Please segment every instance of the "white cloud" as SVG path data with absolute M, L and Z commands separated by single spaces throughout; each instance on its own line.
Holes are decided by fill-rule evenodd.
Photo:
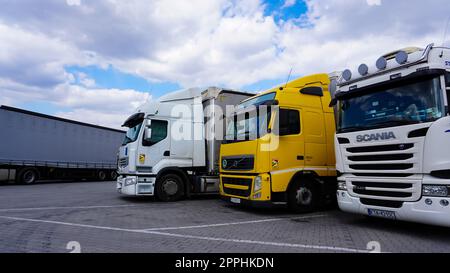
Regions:
M 87 117 L 82 113 L 97 112 L 106 122 L 108 113 L 115 117 L 122 115 L 118 111 L 132 111 L 134 106 L 145 99 L 145 94 L 132 90 L 97 89 L 94 80 L 85 75 L 73 75 L 64 71 L 67 65 L 96 65 L 104 67 L 111 65 L 122 71 L 143 77 L 149 80 L 177 82 L 184 87 L 212 85 L 220 85 L 237 88 L 263 80 L 285 78 L 292 66 L 295 75 L 332 71 L 355 66 L 362 62 L 374 62 L 376 58 L 385 52 L 411 45 L 424 46 L 430 42 L 441 42 L 445 21 L 450 11 L 447 0 L 435 0 L 424 8 L 423 1 L 415 0 L 384 1 L 378 0 L 306 0 L 309 13 L 293 20 L 275 22 L 273 16 L 264 15 L 264 2 L 257 0 L 240 1 L 236 0 L 196 0 L 152 1 L 136 0 L 60 1 L 52 0 L 40 1 L 38 5 L 35 0 L 12 1 L 0 0 L 0 86 L 1 90 L 0 103 L 15 103 L 37 100 L 45 100 L 70 109 L 71 116 Z M 289 6 L 296 1 L 286 0 L 283 6 Z M 46 10 L 48 16 L 40 16 L 42 10 Z M 68 5 L 80 5 L 77 9 Z
M 367 4 L 370 6 L 380 6 L 382 4 L 382 0 L 367 0 Z
M 297 1 L 298 0 L 285 0 L 284 4 L 282 5 L 282 9 L 291 7 L 295 5 Z
M 80 6 L 81 4 L 81 0 L 66 0 L 67 5 L 72 6 Z

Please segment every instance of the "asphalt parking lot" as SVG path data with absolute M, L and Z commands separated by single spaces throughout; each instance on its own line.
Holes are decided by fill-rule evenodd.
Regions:
M 124 198 L 116 194 L 114 182 L 72 182 L 70 183 L 45 183 L 28 186 L 4 185 L 0 187 L 0 252 L 52 252 L 63 253 L 72 251 L 89 253 L 106 252 L 132 252 L 195 253 L 199 252 L 216 253 L 243 253 L 342 252 L 346 253 L 363 252 L 380 247 L 381 252 L 450 252 L 450 229 L 417 224 L 393 222 L 379 219 L 368 219 L 361 216 L 345 214 L 335 209 L 303 215 L 292 214 L 283 209 L 259 210 L 239 208 L 221 201 L 214 197 L 199 197 L 175 203 L 163 203 L 148 199 L 134 199 Z

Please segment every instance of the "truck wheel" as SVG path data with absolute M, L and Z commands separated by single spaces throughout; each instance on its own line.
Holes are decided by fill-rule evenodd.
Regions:
M 33 184 L 37 181 L 39 174 L 37 170 L 33 168 L 27 168 L 20 170 L 17 175 L 17 179 L 16 179 L 19 184 L 29 185 Z
M 301 179 L 294 182 L 290 189 L 288 193 L 288 203 L 289 207 L 293 212 L 298 213 L 303 213 L 310 212 L 314 211 L 317 207 L 320 196 L 318 196 L 319 192 L 315 186 L 311 179 L 305 179 Z
M 156 194 L 158 199 L 165 202 L 171 202 L 180 200 L 184 194 L 184 184 L 182 180 L 178 175 L 172 174 L 168 174 L 161 177 L 156 183 Z
M 109 176 L 112 181 L 116 181 L 118 176 L 118 175 L 116 171 L 111 171 L 110 174 L 110 176 Z
M 106 172 L 104 171 L 98 171 L 97 176 L 98 181 L 105 181 L 107 176 Z

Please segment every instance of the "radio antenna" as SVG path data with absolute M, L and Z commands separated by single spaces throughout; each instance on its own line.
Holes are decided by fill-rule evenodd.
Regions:
M 444 37 L 443 39 L 442 46 L 444 46 L 447 36 L 449 27 L 450 19 L 450 15 L 447 19 L 445 27 Z
M 291 67 L 287 80 L 285 86 L 286 89 L 288 84 L 290 80 L 290 79 L 293 69 L 293 67 Z

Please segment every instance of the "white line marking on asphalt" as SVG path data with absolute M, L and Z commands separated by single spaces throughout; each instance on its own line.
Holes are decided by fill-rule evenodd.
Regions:
M 250 221 L 234 222 L 226 223 L 210 224 L 202 225 L 190 226 L 172 227 L 152 228 L 146 229 L 141 230 L 143 231 L 158 231 L 171 230 L 192 229 L 201 228 L 218 227 L 225 226 L 238 225 L 251 224 L 269 222 L 298 219 L 308 219 L 324 217 L 327 215 L 312 215 L 310 216 L 297 217 L 275 218 L 270 219 L 254 220 Z
M 106 205 L 104 206 L 82 206 L 62 207 L 47 207 L 27 208 L 16 208 L 4 209 L 0 209 L 0 212 L 7 212 L 24 211 L 28 211 L 47 210 L 51 210 L 70 209 L 89 209 L 108 208 L 112 208 L 129 207 L 133 207 L 137 205 Z
M 162 232 L 119 228 L 81 224 L 47 220 L 32 219 L 26 218 L 16 217 L 0 216 L 0 219 L 5 219 L 10 220 L 43 223 L 63 225 L 67 226 L 88 228 L 105 230 L 126 232 L 156 235 L 188 239 L 192 239 L 210 241 L 218 241 L 231 243 L 250 244 L 256 244 L 260 245 L 273 246 L 295 248 L 310 249 L 345 252 L 360 253 L 368 253 L 369 251 L 361 249 L 348 248 L 344 247 L 327 246 L 313 245 L 304 244 L 282 243 L 262 241 L 246 240 L 238 239 L 220 238 L 178 234 Z

